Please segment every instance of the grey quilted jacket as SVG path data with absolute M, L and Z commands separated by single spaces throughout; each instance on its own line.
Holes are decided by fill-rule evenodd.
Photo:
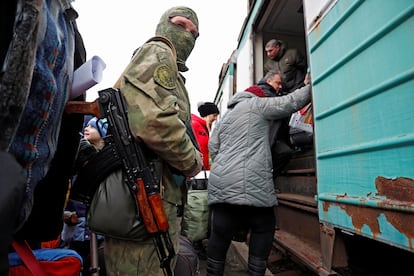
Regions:
M 209 141 L 209 149 L 212 161 L 208 187 L 208 204 L 224 203 L 262 207 L 270 207 L 277 204 L 272 176 L 272 164 L 271 151 L 269 143 L 269 126 L 271 121 L 285 117 L 301 108 L 311 101 L 311 89 L 309 85 L 283 97 L 259 97 L 249 92 L 239 92 L 229 101 L 228 110 L 214 128 Z

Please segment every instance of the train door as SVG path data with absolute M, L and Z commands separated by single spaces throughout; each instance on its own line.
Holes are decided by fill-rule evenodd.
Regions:
M 296 141 L 290 138 L 291 152 L 280 152 L 280 159 L 274 160 L 274 168 L 288 156 L 289 161 L 275 177 L 275 185 L 277 193 L 278 205 L 275 209 L 277 228 L 275 232 L 275 245 L 290 255 L 294 256 L 309 268 L 315 271 L 323 270 L 320 265 L 322 259 L 319 221 L 318 217 L 316 167 L 314 145 L 312 139 L 304 142 Z M 295 48 L 304 55 L 307 56 L 306 34 L 304 17 L 303 4 L 301 0 L 281 0 L 279 1 L 263 1 L 262 6 L 258 9 L 250 36 L 252 41 L 253 70 L 251 73 L 255 83 L 263 77 L 265 64 L 268 59 L 264 50 L 267 42 L 272 39 L 284 40 L 288 48 Z M 346 265 L 345 257 L 335 257 L 336 265 Z M 328 270 L 323 274 L 330 274 Z M 342 246 L 337 246 L 337 250 Z M 334 254 L 339 256 L 342 254 Z

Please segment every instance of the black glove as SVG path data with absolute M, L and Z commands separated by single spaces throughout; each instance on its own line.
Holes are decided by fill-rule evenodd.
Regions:
M 96 149 L 87 139 L 83 138 L 80 141 L 79 147 L 76 159 L 75 167 L 76 171 L 77 171 L 84 166 L 87 162 L 89 160 L 97 153 Z
M 182 217 L 184 212 L 184 205 L 177 205 L 177 217 Z

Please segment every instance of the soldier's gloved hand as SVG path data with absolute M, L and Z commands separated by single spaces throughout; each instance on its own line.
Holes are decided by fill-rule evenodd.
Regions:
M 203 167 L 203 163 L 202 154 L 198 151 L 196 151 L 196 161 L 197 167 L 188 175 L 186 176 L 189 178 L 196 176 L 202 169 Z
M 87 162 L 89 160 L 94 156 L 97 152 L 96 148 L 86 139 L 85 138 L 81 138 L 78 151 L 75 167 L 79 169 L 84 166 Z

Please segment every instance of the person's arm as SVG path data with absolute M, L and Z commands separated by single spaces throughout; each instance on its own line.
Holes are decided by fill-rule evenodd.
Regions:
M 258 104 L 258 110 L 262 111 L 266 119 L 271 120 L 276 120 L 287 116 L 296 111 L 300 109 L 311 101 L 311 85 L 307 85 L 298 89 L 291 93 L 281 97 L 261 98 L 257 98 Z
M 220 131 L 220 123 L 217 123 L 215 127 L 210 136 L 208 147 L 211 160 L 212 163 L 214 163 L 214 160 L 218 153 L 218 152 L 220 145 L 219 133 Z

